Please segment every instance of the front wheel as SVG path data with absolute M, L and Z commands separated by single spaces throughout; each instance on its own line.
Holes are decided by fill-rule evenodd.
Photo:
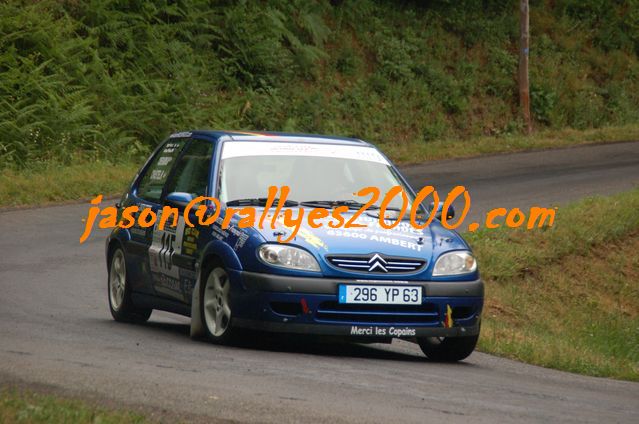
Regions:
M 431 337 L 418 339 L 418 343 L 421 349 L 428 359 L 440 362 L 455 362 L 460 361 L 468 357 L 474 350 L 480 335 L 473 336 L 457 337 Z
M 131 288 L 128 282 L 126 268 L 126 263 L 124 253 L 121 248 L 116 248 L 111 257 L 111 262 L 109 267 L 108 284 L 108 294 L 110 311 L 115 321 L 126 322 L 140 323 L 148 321 L 153 309 L 141 308 L 136 308 L 131 299 Z
M 221 266 L 213 266 L 203 276 L 200 295 L 200 315 L 202 319 L 203 326 L 210 341 L 220 344 L 229 343 L 235 335 L 236 331 L 232 326 L 232 314 L 230 300 L 231 283 L 227 272 Z

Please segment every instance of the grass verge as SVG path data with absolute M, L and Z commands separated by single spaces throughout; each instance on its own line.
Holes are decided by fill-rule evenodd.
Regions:
M 461 140 L 447 139 L 425 142 L 418 142 L 390 145 L 378 145 L 396 163 L 404 164 L 417 163 L 432 160 L 473 157 L 483 155 L 569 147 L 579 145 L 605 143 L 623 141 L 639 140 L 639 125 L 628 125 L 585 130 L 577 130 L 569 128 L 558 130 L 546 130 L 535 133 L 529 136 L 515 134 L 492 137 L 487 136 Z
M 21 171 L 5 170 L 0 172 L 0 207 L 23 206 L 37 206 L 92 197 L 98 194 L 110 195 L 123 193 L 137 171 L 140 165 L 127 163 L 115 165 L 103 162 L 94 162 L 92 163 L 82 163 L 70 166 L 54 165 L 49 165 L 42 168 Z
M 122 193 L 143 161 L 136 163 L 128 163 L 112 164 L 104 162 L 89 162 L 68 166 L 50 164 L 40 168 L 32 168 L 21 171 L 7 170 L 0 171 L 0 207 L 23 206 L 37 206 L 66 201 L 82 199 L 101 194 L 108 196 Z M 569 129 L 558 131 L 550 131 L 540 132 L 529 137 L 521 136 L 481 137 L 470 140 L 443 140 L 426 143 L 420 143 L 388 145 L 378 145 L 392 160 L 399 164 L 416 163 L 428 160 L 458 158 L 541 149 L 558 148 L 576 145 L 611 142 L 623 140 L 639 140 L 639 124 L 620 127 L 612 127 L 583 131 Z
M 592 198 L 558 210 L 555 225 L 545 230 L 517 231 L 509 229 L 478 232 L 467 236 L 482 266 L 482 273 L 487 289 L 480 350 L 546 367 L 589 375 L 639 381 L 639 254 L 639 189 L 614 196 Z
M 0 422 L 5 423 L 87 423 L 116 424 L 143 423 L 147 421 L 141 416 L 130 412 L 114 411 L 92 406 L 82 401 L 65 399 L 50 395 L 37 394 L 28 391 L 9 389 L 1 389 L 0 394 Z

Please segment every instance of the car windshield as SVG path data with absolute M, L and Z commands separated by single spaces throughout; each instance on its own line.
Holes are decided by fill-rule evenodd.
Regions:
M 380 197 L 375 205 L 380 205 L 386 192 L 394 186 L 400 185 L 406 189 L 384 157 L 375 148 L 363 146 L 327 145 L 306 143 L 274 142 L 226 142 L 222 156 L 221 171 L 218 196 L 221 202 L 236 201 L 242 199 L 259 199 L 267 196 L 269 186 L 290 186 L 290 194 L 287 199 L 299 202 L 367 202 L 371 196 L 360 197 L 353 194 L 365 187 L 374 186 L 380 190 Z M 401 196 L 397 194 L 388 208 L 402 208 Z M 412 196 L 406 191 L 409 201 L 412 202 Z

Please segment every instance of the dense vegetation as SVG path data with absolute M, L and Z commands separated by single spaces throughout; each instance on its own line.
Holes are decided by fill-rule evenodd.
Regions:
M 347 1 L 301 0 L 223 1 L 207 0 L 149 1 L 12 0 L 0 3 L 0 168 L 35 168 L 46 162 L 69 163 L 73 161 L 137 157 L 173 130 L 198 127 L 288 130 L 353 135 L 371 140 L 391 150 L 397 146 L 421 146 L 434 140 L 519 132 L 517 85 L 518 2 L 514 0 Z M 639 122 L 639 1 L 575 0 L 531 0 L 531 81 L 532 103 L 537 128 L 590 128 Z

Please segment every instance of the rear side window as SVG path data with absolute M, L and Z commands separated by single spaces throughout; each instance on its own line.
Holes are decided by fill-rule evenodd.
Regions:
M 206 194 L 209 181 L 209 174 L 213 149 L 213 143 L 204 140 L 193 139 L 176 165 L 175 170 L 170 180 L 167 185 L 167 193 L 176 192 L 182 192 L 189 193 L 195 197 L 202 196 Z
M 158 203 L 162 194 L 163 188 L 172 168 L 175 164 L 176 159 L 179 155 L 185 144 L 185 139 L 170 139 L 165 144 L 155 156 L 151 164 L 147 169 L 138 186 L 137 195 L 146 200 Z

